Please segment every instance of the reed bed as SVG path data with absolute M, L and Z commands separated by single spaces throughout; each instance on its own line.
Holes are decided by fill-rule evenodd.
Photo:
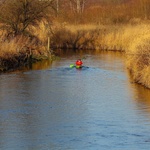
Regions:
M 148 88 L 150 88 L 150 42 L 150 24 L 148 23 L 139 23 L 141 24 L 131 25 L 133 24 L 124 25 L 113 28 L 110 29 L 109 32 L 105 33 L 101 38 L 100 36 L 100 43 L 102 43 L 102 49 L 106 44 L 106 49 L 111 50 L 117 50 L 124 51 L 126 54 L 126 64 L 131 74 L 131 76 L 135 82 L 143 85 Z
M 149 77 L 150 71 L 150 24 L 148 23 L 142 23 L 134 25 L 132 24 L 131 24 L 112 27 L 107 27 L 109 28 L 105 30 L 108 32 L 102 33 L 102 37 L 101 35 L 99 42 L 102 43 L 102 49 L 113 50 L 125 51 L 127 57 L 126 62 L 127 67 L 129 70 L 131 74 L 131 76 L 135 82 L 143 85 L 148 88 L 150 88 L 150 75 Z
M 95 49 L 96 44 L 95 43 L 99 33 L 99 31 L 98 33 L 99 27 L 94 25 L 69 25 L 63 24 L 61 25 L 54 25 L 53 29 L 53 33 L 51 37 L 51 45 L 53 49 L 59 49 L 57 48 L 66 49 Z
M 134 81 L 143 85 L 148 88 L 150 88 L 150 53 L 150 25 L 144 25 L 142 29 L 137 30 L 136 36 L 133 37 L 131 42 L 127 51 L 126 50 L 127 58 L 126 63 L 128 68 L 130 71 L 132 77 Z
M 130 43 L 134 37 L 135 36 L 137 36 L 137 32 L 142 32 L 144 25 L 133 25 L 129 24 L 121 25 L 100 25 L 91 24 L 87 25 L 60 25 L 53 29 L 54 33 L 51 38 L 52 46 L 58 48 L 65 48 L 88 49 L 110 50 L 115 51 L 126 51 L 129 46 Z

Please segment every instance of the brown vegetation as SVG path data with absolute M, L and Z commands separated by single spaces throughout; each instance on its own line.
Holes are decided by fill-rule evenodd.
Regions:
M 23 66 L 28 64 L 32 61 L 33 63 L 33 61 L 41 58 L 41 55 L 47 57 L 48 57 L 48 53 L 46 49 L 41 45 L 37 45 L 35 39 L 32 39 L 28 37 L 22 36 L 17 36 L 11 40 L 7 40 L 3 41 L 0 42 L 0 71 L 6 71 L 12 69 L 19 68 L 17 67 Z
M 58 0 L 60 4 L 59 11 L 58 15 L 59 14 L 57 19 L 59 19 L 64 22 L 73 23 L 75 24 L 80 23 L 90 23 L 110 24 L 123 23 L 127 23 L 134 18 L 142 19 L 150 19 L 150 15 L 149 17 L 150 11 L 150 1 L 148 0 L 71 0 L 75 2 L 74 8 L 71 4 L 70 6 L 70 0 Z M 79 11 L 82 12 L 83 13 L 77 13 L 78 11 L 74 11 L 78 8 L 82 8 L 82 1 L 84 1 L 84 11 Z M 80 1 L 81 5 L 80 7 L 77 7 L 77 1 L 79 3 L 78 1 Z M 63 2 L 63 6 L 62 4 Z
M 99 33 L 97 27 L 95 26 L 85 25 L 77 26 L 71 25 L 67 25 L 65 26 L 56 28 L 53 30 L 53 34 L 51 38 L 51 46 L 56 49 L 60 48 L 65 49 L 75 49 L 73 50 L 80 49 L 95 49 L 96 43 L 95 45 L 96 37 L 97 39 Z
M 150 71 L 150 25 L 146 25 L 148 26 L 142 26 L 145 28 L 142 30 L 137 30 L 137 35 L 132 38 L 132 44 L 131 42 L 127 52 L 127 61 L 126 61 L 128 69 L 129 69 L 134 81 L 143 85 L 149 88 L 150 88 L 150 75 L 149 77 Z
M 54 0 L 48 1 L 26 0 L 19 0 L 21 1 L 15 0 L 4 0 L 4 1 L 0 6 L 1 11 L 0 12 L 0 30 L 1 28 L 0 34 L 1 32 L 0 41 L 0 71 L 3 71 L 16 68 L 17 67 L 22 66 L 36 59 L 37 60 L 42 58 L 40 57 L 46 57 L 50 54 L 49 49 L 47 46 L 47 40 L 49 35 L 49 31 L 46 29 L 49 28 L 49 21 L 46 21 L 48 15 L 47 15 L 53 5 Z

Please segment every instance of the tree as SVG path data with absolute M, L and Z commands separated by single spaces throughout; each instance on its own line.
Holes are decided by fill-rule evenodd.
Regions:
M 31 25 L 37 25 L 37 22 L 41 20 L 42 19 L 47 17 L 46 12 L 49 7 L 53 8 L 53 4 L 54 0 L 5 0 L 5 3 L 2 4 L 0 8 L 0 23 L 1 23 L 3 28 L 6 29 L 9 35 L 12 34 L 15 36 L 17 35 L 26 33 L 26 29 Z
M 87 0 L 70 0 L 70 4 L 71 8 L 73 11 L 74 12 L 78 14 L 83 13 L 85 6 L 85 4 Z

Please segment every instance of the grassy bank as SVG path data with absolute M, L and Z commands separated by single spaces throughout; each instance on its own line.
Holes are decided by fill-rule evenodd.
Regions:
M 105 34 L 101 34 L 104 36 L 100 37 L 100 38 L 99 42 L 102 43 L 102 49 L 105 49 L 105 45 L 106 45 L 106 49 L 111 50 L 117 50 L 124 51 L 126 54 L 126 64 L 131 76 L 135 82 L 141 84 L 146 87 L 149 88 L 150 88 L 150 75 L 149 77 L 150 71 L 150 25 L 147 21 L 146 23 L 135 24 L 131 24 L 115 27 L 109 30 L 109 32 Z
M 0 71 L 4 71 L 16 68 L 27 64 L 36 60 L 36 61 L 42 59 L 46 57 L 48 57 L 49 53 L 48 39 L 49 35 L 49 31 L 48 31 L 52 16 L 54 16 L 54 4 L 55 6 L 54 0 L 48 1 L 26 0 L 19 1 L 17 0 L 5 0 L 0 2 Z
M 150 88 L 150 75 L 149 77 L 150 71 L 150 25 L 147 21 L 146 23 L 134 24 L 130 24 L 116 27 L 116 28 L 109 30 L 112 31 L 107 33 L 104 35 L 103 33 L 103 38 L 101 37 L 100 43 L 102 43 L 102 49 L 107 44 L 106 49 L 111 50 L 117 50 L 124 51 L 126 54 L 126 64 L 131 76 L 135 82 L 141 84 L 146 87 L 149 88 Z
M 43 22 L 39 22 L 39 26 L 38 27 L 30 26 L 30 29 L 29 29 L 32 34 L 23 35 L 19 35 L 14 37 L 7 37 L 7 32 L 5 31 L 1 31 L 0 46 L 0 72 L 6 71 L 18 68 L 19 67 L 27 65 L 31 63 L 42 59 L 47 59 L 45 58 L 51 57 L 50 50 L 48 50 L 47 44 L 48 32 L 46 29 L 46 23 L 42 21 Z
M 133 39 L 139 35 L 137 34 L 144 34 L 141 32 L 147 32 L 145 31 L 145 26 L 147 31 L 148 25 L 145 23 L 139 24 L 135 24 L 129 23 L 128 24 L 108 25 L 96 25 L 92 24 L 82 25 L 57 25 L 53 28 L 53 32 L 54 32 L 51 38 L 51 44 L 53 48 L 58 48 L 67 49 L 65 48 L 72 49 L 96 49 L 103 50 L 122 51 L 126 51 L 131 44 Z
M 145 87 L 150 88 L 150 25 L 144 25 L 146 26 L 141 26 L 143 27 L 139 29 L 136 34 L 132 39 L 127 51 L 126 50 L 127 57 L 127 61 L 126 61 L 128 69 L 129 69 L 132 77 L 134 81 L 145 86 Z

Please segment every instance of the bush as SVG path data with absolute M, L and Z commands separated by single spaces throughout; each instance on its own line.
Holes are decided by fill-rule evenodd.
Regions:
M 54 33 L 51 39 L 51 46 L 56 49 L 56 48 L 71 49 L 95 49 L 96 45 L 95 44 L 95 40 L 98 35 L 98 33 L 96 29 L 91 30 L 77 29 L 73 31 L 71 29 L 63 28 L 58 28 Z

